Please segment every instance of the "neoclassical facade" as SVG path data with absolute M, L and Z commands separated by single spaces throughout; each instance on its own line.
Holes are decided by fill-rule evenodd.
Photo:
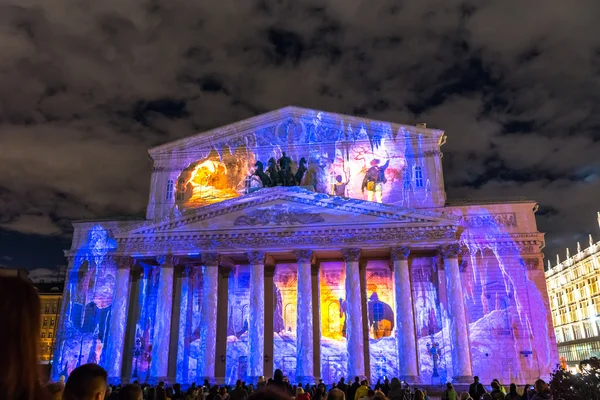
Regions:
M 588 246 L 584 248 L 577 242 L 576 252 L 571 256 L 568 247 L 566 251 L 566 257 L 562 262 L 557 254 L 554 267 L 548 259 L 548 268 L 546 272 L 546 277 L 551 309 L 553 315 L 555 334 L 558 344 L 558 348 L 561 364 L 574 372 L 580 372 L 580 363 L 600 355 L 600 288 L 599 284 L 600 272 L 600 242 L 594 242 L 590 233 Z M 600 212 L 597 219 L 600 226 Z
M 472 376 L 521 383 L 548 376 L 558 361 L 542 263 L 543 234 L 537 232 L 534 202 L 447 202 L 441 165 L 441 147 L 447 138 L 442 131 L 291 107 L 287 107 L 149 150 L 154 163 L 146 218 L 76 222 L 72 248 L 66 252 L 69 267 L 53 366 L 53 377 L 65 375 L 85 361 L 103 364 L 113 382 L 169 380 L 186 384 L 207 379 L 218 382 L 253 381 L 280 368 L 293 382 L 336 381 L 343 377 L 363 376 L 373 380 L 396 376 L 421 384 L 470 380 Z

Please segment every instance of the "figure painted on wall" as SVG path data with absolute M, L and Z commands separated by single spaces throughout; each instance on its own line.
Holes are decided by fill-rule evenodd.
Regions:
M 335 177 L 335 181 L 332 186 L 332 190 L 331 193 L 336 196 L 345 197 L 347 197 L 346 193 L 348 184 L 350 179 L 349 178 L 349 170 L 347 170 L 346 172 L 345 170 L 346 178 L 344 182 L 342 175 L 338 175 Z
M 390 337 L 394 328 L 394 313 L 392 307 L 388 304 L 379 300 L 377 293 L 373 292 L 370 297 L 367 305 L 368 311 L 370 330 L 370 336 L 375 339 L 380 339 L 383 337 Z
M 385 175 L 385 172 L 390 163 L 389 159 L 383 166 L 379 166 L 381 160 L 373 159 L 370 164 L 371 166 L 367 171 L 363 180 L 361 187 L 363 194 L 366 188 L 367 192 L 367 200 L 382 203 L 383 184 L 387 182 Z
M 340 319 L 344 320 L 343 321 L 342 332 L 343 337 L 346 337 L 346 320 L 347 302 L 341 298 L 339 298 L 339 304 L 340 308 L 339 313 Z

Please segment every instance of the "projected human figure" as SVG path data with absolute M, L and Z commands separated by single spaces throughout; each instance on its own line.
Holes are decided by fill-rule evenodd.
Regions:
M 385 171 L 389 165 L 389 159 L 383 166 L 379 166 L 381 160 L 373 159 L 370 163 L 371 167 L 367 171 L 363 180 L 361 188 L 363 194 L 366 188 L 367 192 L 367 200 L 373 202 L 374 198 L 377 203 L 382 203 L 382 194 L 383 184 L 387 182 L 385 175 Z
M 346 178 L 344 182 L 342 175 L 337 175 L 335 179 L 336 181 L 332 186 L 332 194 L 336 196 L 344 197 L 348 197 L 346 195 L 346 189 L 349 182 L 349 175 L 347 171 L 346 174 Z

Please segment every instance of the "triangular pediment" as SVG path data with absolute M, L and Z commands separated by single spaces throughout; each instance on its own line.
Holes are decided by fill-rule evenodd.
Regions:
M 169 154 L 213 148 L 220 149 L 227 147 L 232 149 L 240 147 L 269 146 L 291 143 L 299 144 L 324 143 L 338 142 L 342 140 L 358 141 L 363 140 L 367 141 L 387 136 L 391 138 L 408 135 L 418 135 L 424 140 L 431 140 L 441 144 L 443 136 L 443 131 L 435 129 L 374 120 L 353 116 L 291 106 L 283 108 L 249 118 L 149 149 L 149 154 L 154 158 Z
M 277 231 L 302 231 L 308 228 L 328 229 L 377 227 L 388 228 L 392 227 L 455 230 L 459 224 L 458 217 L 431 211 L 409 209 L 361 200 L 344 198 L 313 192 L 300 187 L 275 187 L 261 189 L 251 194 L 188 211 L 181 215 L 143 223 L 113 232 L 116 238 L 124 238 L 212 233 L 216 235 L 222 233 L 231 234 L 270 230 Z

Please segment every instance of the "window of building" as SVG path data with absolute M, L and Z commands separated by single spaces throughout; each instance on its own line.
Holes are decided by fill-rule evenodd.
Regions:
M 41 334 L 41 338 L 46 338 L 46 333 L 44 330 Z
M 185 179 L 181 178 L 178 181 L 176 197 L 176 201 L 177 199 L 179 201 L 184 200 L 185 188 Z
M 404 171 L 403 178 L 403 185 L 404 189 L 410 189 L 411 187 L 411 180 L 410 167 L 407 166 Z
M 50 321 L 50 325 L 52 328 L 55 324 L 55 318 L 51 318 Z
M 591 338 L 593 335 L 592 327 L 590 323 L 588 322 L 584 322 L 583 325 L 586 339 L 587 338 Z
M 174 184 L 173 180 L 168 180 L 166 190 L 166 198 L 167 200 L 171 200 L 173 197 L 174 188 Z
M 53 333 L 54 332 L 50 331 L 48 333 L 48 338 L 52 338 L 53 337 Z
M 45 307 L 44 305 L 45 313 L 49 313 L 50 311 L 50 306 L 48 302 L 45 302 Z
M 574 322 L 578 320 L 577 315 L 577 306 L 575 305 L 570 305 L 569 308 L 569 322 Z
M 53 302 L 52 307 L 52 313 L 55 314 L 57 313 L 57 304 Z
M 422 167 L 418 166 L 416 167 L 415 168 L 415 187 L 420 188 L 421 188 L 424 186 L 424 182 L 423 177 Z
M 582 339 L 582 335 L 579 326 L 575 325 L 573 325 L 573 332 L 575 340 Z
M 573 340 L 571 329 L 569 327 L 565 327 L 563 333 L 564 331 L 564 335 L 565 341 L 569 341 Z
M 43 318 L 43 323 L 42 325 L 43 327 L 47 327 L 48 323 L 48 318 Z
M 555 334 L 557 342 L 559 343 L 563 342 L 562 331 L 559 329 L 555 329 Z
M 598 278 L 599 277 L 595 276 L 588 280 L 589 290 L 590 294 L 596 294 L 598 291 Z

